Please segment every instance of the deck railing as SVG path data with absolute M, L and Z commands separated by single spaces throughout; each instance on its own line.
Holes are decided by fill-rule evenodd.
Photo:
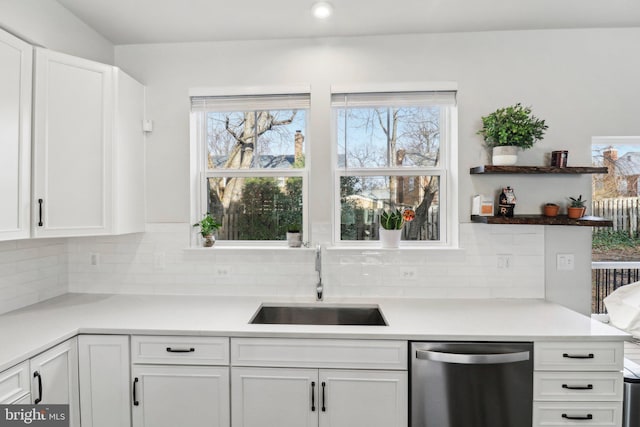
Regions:
M 640 280 L 640 262 L 592 262 L 592 313 L 606 313 L 606 308 L 603 301 L 606 296 L 620 287 Z

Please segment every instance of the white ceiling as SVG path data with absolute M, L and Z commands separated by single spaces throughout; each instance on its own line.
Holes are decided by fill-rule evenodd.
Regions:
M 312 37 L 503 30 L 614 27 L 640 27 L 640 0 L 333 0 L 334 14 L 327 22 L 320 22 L 311 17 L 310 8 L 313 0 L 56 0 L 114 44 L 130 44 Z

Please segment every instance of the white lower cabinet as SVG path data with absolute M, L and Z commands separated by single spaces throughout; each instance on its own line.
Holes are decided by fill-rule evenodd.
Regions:
M 134 427 L 170 427 L 181 426 L 214 427 L 230 427 L 229 366 L 229 339 L 217 337 L 167 337 L 131 336 L 132 372 L 132 418 Z
M 29 375 L 29 365 L 28 360 L 19 364 L 0 373 L 0 404 L 31 403 Z
M 133 427 L 164 427 L 187 426 L 210 427 L 229 427 L 229 367 L 189 366 L 134 365 L 132 369 L 134 395 L 133 400 Z
M 620 427 L 622 422 L 623 378 L 622 370 L 623 364 L 623 342 L 535 342 L 534 347 L 534 388 L 533 427 L 550 426 L 566 426 L 587 425 L 591 427 Z
M 129 336 L 117 335 L 79 335 L 78 340 L 80 401 L 82 427 L 131 427 L 131 393 L 129 387 L 130 381 Z
M 406 369 L 406 342 L 354 340 L 256 339 L 232 339 L 231 383 L 232 397 L 232 427 L 256 427 L 261 426 L 298 427 L 406 427 L 408 410 L 408 377 Z M 331 355 L 324 361 L 317 354 L 328 350 Z M 380 368 L 394 366 L 397 370 Z M 284 363 L 292 367 L 279 367 Z
M 32 404 L 69 404 L 70 427 L 80 427 L 80 419 L 79 391 L 78 372 L 78 359 L 77 338 L 74 337 L 30 359 L 30 368 Z

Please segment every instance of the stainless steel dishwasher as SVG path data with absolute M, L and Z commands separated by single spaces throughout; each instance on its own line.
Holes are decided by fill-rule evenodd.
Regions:
M 533 388 L 533 343 L 481 342 L 411 342 L 411 407 L 410 411 L 411 427 L 532 427 Z

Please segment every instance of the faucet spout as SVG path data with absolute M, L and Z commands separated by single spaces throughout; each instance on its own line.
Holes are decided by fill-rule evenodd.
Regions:
M 318 274 L 318 281 L 316 285 L 316 301 L 323 301 L 323 295 L 322 272 L 322 263 L 321 256 L 322 252 L 320 243 L 316 247 L 315 270 Z

